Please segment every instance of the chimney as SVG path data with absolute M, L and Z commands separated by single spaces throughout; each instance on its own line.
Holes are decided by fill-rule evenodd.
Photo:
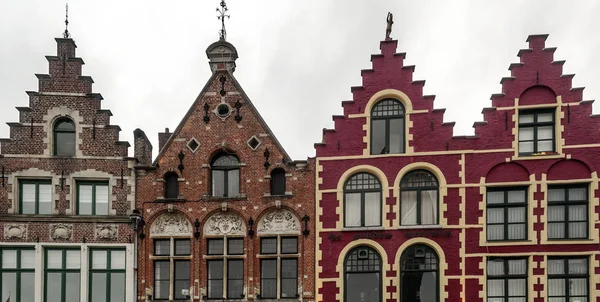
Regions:
M 166 143 L 170 137 L 172 133 L 169 132 L 169 128 L 165 128 L 165 132 L 163 133 L 158 132 L 159 148 L 159 152 L 161 151 Z
M 134 157 L 138 160 L 138 164 L 146 166 L 151 165 L 152 161 L 152 145 L 149 140 L 145 134 L 143 130 L 139 129 L 134 130 Z

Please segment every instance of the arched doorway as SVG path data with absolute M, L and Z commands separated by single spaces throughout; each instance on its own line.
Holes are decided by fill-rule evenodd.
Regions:
M 401 288 L 401 302 L 439 302 L 439 258 L 435 251 L 430 247 L 425 245 L 417 244 L 409 247 L 404 251 L 401 257 L 401 274 L 400 278 Z
M 382 266 L 381 257 L 375 249 L 367 246 L 360 246 L 350 250 L 344 261 L 344 301 L 349 302 L 377 302 L 381 301 Z

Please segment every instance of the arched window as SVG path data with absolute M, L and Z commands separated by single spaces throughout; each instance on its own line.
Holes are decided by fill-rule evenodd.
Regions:
M 401 302 L 410 302 L 414 301 L 427 302 L 438 302 L 439 296 L 438 290 L 439 286 L 438 262 L 438 256 L 432 248 L 424 245 L 414 245 L 409 247 L 402 253 L 401 260 L 401 291 Z
M 221 153 L 214 158 L 211 165 L 212 175 L 211 182 L 212 180 L 212 197 L 236 197 L 239 195 L 240 179 L 240 164 L 237 157 L 229 154 Z
M 61 118 L 55 122 L 53 130 L 54 140 L 53 138 L 54 146 L 54 155 L 61 156 L 75 156 L 75 126 L 73 122 L 69 119 L 65 118 Z
M 169 172 L 165 174 L 164 179 L 165 183 L 164 188 L 164 198 L 168 198 L 173 199 L 178 198 L 179 194 L 179 188 L 178 177 L 177 173 L 173 172 Z
M 401 193 L 401 225 L 429 225 L 438 223 L 438 192 L 439 186 L 436 177 L 429 172 L 424 170 L 417 170 L 409 173 L 403 177 L 400 185 Z
M 372 302 L 377 302 L 381 301 L 382 268 L 381 258 L 378 252 L 372 248 L 365 246 L 360 246 L 351 250 L 347 255 L 344 261 L 344 301 L 349 302 L 361 302 L 365 301 Z
M 371 111 L 371 154 L 397 154 L 405 152 L 405 145 L 404 138 L 405 134 L 404 125 L 405 125 L 404 121 L 405 113 L 403 105 L 400 101 L 393 99 L 384 99 L 376 104 Z
M 372 174 L 363 172 L 352 175 L 346 182 L 344 189 L 344 222 L 345 227 L 356 227 L 381 226 L 381 195 L 382 189 L 381 184 L 378 178 Z
M 285 170 L 281 168 L 276 168 L 271 171 L 270 187 L 271 195 L 285 195 L 286 187 L 286 181 Z

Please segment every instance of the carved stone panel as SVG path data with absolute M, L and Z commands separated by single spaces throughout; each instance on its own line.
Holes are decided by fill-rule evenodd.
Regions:
M 69 224 L 66 224 L 61 223 L 57 224 L 50 224 L 50 237 L 54 240 L 58 240 L 60 239 L 67 240 L 71 239 L 73 229 L 73 225 Z
M 246 229 L 245 224 L 239 215 L 229 212 L 223 212 L 221 213 L 217 213 L 211 216 L 206 223 L 204 227 L 204 235 L 246 235 Z
M 291 212 L 287 210 L 283 209 L 279 209 L 264 216 L 260 221 L 257 229 L 258 233 L 271 234 L 300 234 L 300 230 L 301 230 L 299 221 L 295 215 Z
M 113 224 L 97 224 L 95 228 L 95 233 L 96 239 L 109 240 L 116 240 L 118 237 L 118 226 Z
M 158 217 L 153 223 L 150 229 L 151 236 L 155 235 L 162 236 L 183 236 L 191 235 L 192 231 L 192 226 L 190 222 L 182 215 L 178 213 L 165 213 Z
M 4 238 L 7 239 L 27 239 L 27 225 L 25 224 L 10 224 L 6 223 L 4 227 Z

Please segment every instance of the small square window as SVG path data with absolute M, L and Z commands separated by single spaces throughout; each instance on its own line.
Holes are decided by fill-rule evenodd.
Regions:
M 253 150 L 255 150 L 260 146 L 261 142 L 256 136 L 252 136 L 247 142 L 248 146 Z
M 191 254 L 190 241 L 189 239 L 178 239 L 176 240 L 175 241 L 175 255 L 189 255 Z
M 261 254 L 276 254 L 277 252 L 277 238 L 261 238 Z
M 228 240 L 227 244 L 228 242 L 227 253 L 229 255 L 240 255 L 244 254 L 244 239 L 242 238 L 232 238 Z
M 223 255 L 224 253 L 224 239 L 209 239 L 207 240 L 208 246 L 208 255 Z
M 200 145 L 198 141 L 194 138 L 192 138 L 187 144 L 187 146 L 193 153 L 196 152 Z
M 296 237 L 283 237 L 285 238 L 281 238 L 281 253 L 284 254 L 294 254 L 298 253 L 298 238 Z
M 170 254 L 170 239 L 156 239 L 158 240 L 154 240 L 154 255 L 157 256 L 169 256 Z

